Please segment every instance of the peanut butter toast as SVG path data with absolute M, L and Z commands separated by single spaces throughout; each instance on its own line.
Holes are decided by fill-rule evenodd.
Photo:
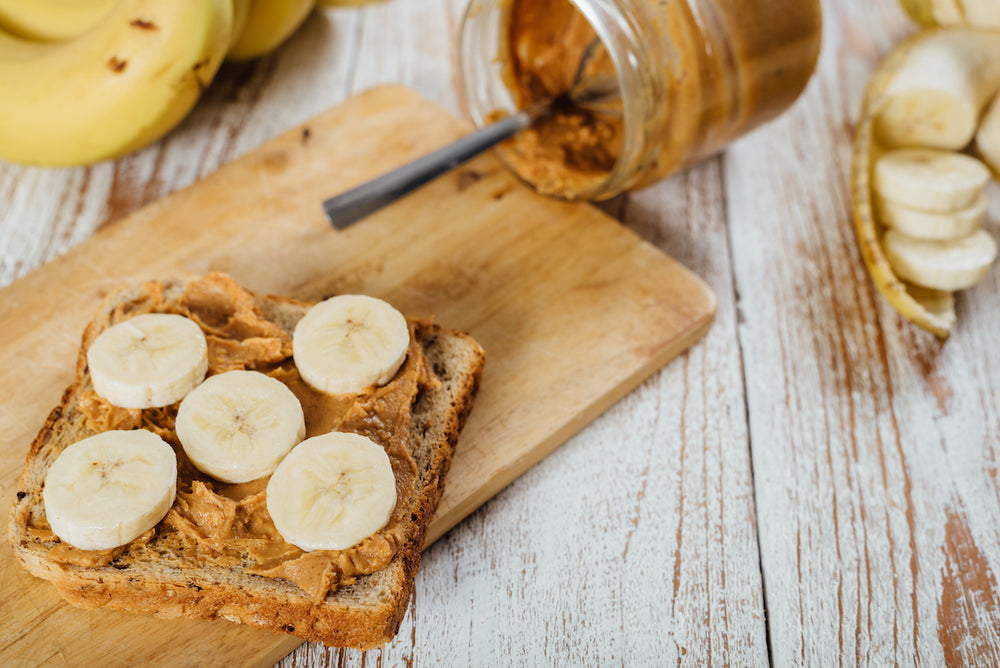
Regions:
M 75 382 L 67 390 L 31 446 L 9 522 L 9 538 L 19 562 L 34 575 L 50 580 L 69 603 L 86 608 L 104 607 L 161 617 L 220 618 L 331 645 L 366 649 L 382 645 L 395 635 L 408 603 L 428 523 L 437 508 L 460 430 L 471 408 L 484 362 L 484 351 L 469 335 L 422 320 L 407 319 L 411 339 L 405 360 L 391 381 L 352 395 L 327 395 L 304 383 L 292 359 L 292 334 L 311 304 L 287 298 L 252 294 L 221 273 L 198 278 L 160 280 L 125 286 L 108 297 L 84 333 Z M 383 528 L 348 549 L 307 551 L 285 541 L 272 522 L 265 504 L 267 477 L 244 483 L 224 483 L 198 470 L 187 457 L 174 429 L 179 402 L 165 407 L 136 409 L 111 405 L 95 392 L 86 354 L 98 336 L 110 326 L 148 312 L 176 314 L 192 319 L 204 332 L 208 347 L 208 377 L 234 370 L 255 370 L 283 382 L 302 403 L 308 437 L 333 431 L 361 434 L 386 449 L 396 481 L 396 505 Z M 150 530 L 122 546 L 104 550 L 80 550 L 57 537 L 46 518 L 43 491 L 47 472 L 61 452 L 82 439 L 111 430 L 150 430 L 173 448 L 177 456 L 176 497 L 166 516 Z

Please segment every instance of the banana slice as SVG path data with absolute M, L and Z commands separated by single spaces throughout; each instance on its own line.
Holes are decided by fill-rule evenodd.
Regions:
M 180 404 L 176 420 L 176 431 L 187 456 L 199 470 L 223 482 L 232 483 L 247 482 L 271 474 L 288 452 L 305 437 L 305 424 L 303 410 L 299 401 L 287 386 L 275 379 L 255 371 L 235 370 L 210 377 L 186 396 Z
M 979 228 L 987 213 L 988 207 L 988 199 L 982 191 L 972 206 L 950 213 L 935 213 L 912 208 L 901 203 L 878 196 L 874 198 L 877 215 L 880 222 L 912 238 L 934 240 L 949 240 L 969 236 Z
M 959 0 L 931 0 L 930 3 L 932 7 L 933 14 L 936 19 L 938 24 L 944 26 L 960 26 L 963 22 L 962 12 L 959 6 Z
M 119 323 L 101 333 L 87 352 L 88 364 L 96 393 L 115 406 L 127 408 L 146 408 L 167 406 L 180 400 L 203 379 L 207 370 L 207 344 L 204 334 L 197 324 L 185 317 L 171 314 L 144 314 Z
M 966 23 L 971 26 L 993 30 L 1000 29 L 1000 5 L 998 5 L 996 0 L 961 0 L 962 7 Z
M 266 491 L 266 506 L 275 526 L 284 539 L 306 551 L 347 549 L 381 529 L 389 519 L 396 502 L 395 479 L 389 459 L 384 449 L 366 437 L 352 433 L 332 432 L 305 440 L 291 451 L 278 466 L 268 483 Z
M 320 391 L 332 394 L 358 393 L 372 386 L 385 384 L 392 378 L 405 360 L 410 340 L 408 325 L 403 315 L 389 304 L 379 299 L 362 295 L 339 295 L 313 306 L 298 323 L 293 334 L 293 357 L 300 374 L 309 385 Z
M 982 118 L 976 136 L 976 147 L 983 159 L 993 171 L 997 179 L 1000 179 L 1000 94 L 998 94 Z
M 937 290 L 948 291 L 958 290 L 970 287 L 986 276 L 990 266 L 997 256 L 997 246 L 995 240 L 983 229 L 965 238 L 948 241 L 933 241 L 913 239 L 889 229 L 884 236 L 885 253 L 890 265 L 899 276 L 917 285 Z
M 67 447 L 53 463 L 45 477 L 43 500 L 46 515 L 53 532 L 63 541 L 77 548 L 88 550 L 111 549 L 125 544 L 152 528 L 164 517 L 174 500 L 177 474 L 176 456 L 172 448 L 157 435 L 145 430 L 102 432 Z
M 874 173 L 874 190 L 881 197 L 902 203 L 911 208 L 940 213 L 950 213 L 973 206 L 989 179 L 991 173 L 981 162 L 967 155 L 931 149 L 903 149 L 886 153 L 876 163 Z
M 1000 86 L 1000 33 L 961 28 L 926 33 L 911 45 L 886 89 L 885 96 L 875 114 L 875 135 L 881 144 L 889 148 L 922 146 L 956 150 L 962 149 L 971 141 L 983 108 Z

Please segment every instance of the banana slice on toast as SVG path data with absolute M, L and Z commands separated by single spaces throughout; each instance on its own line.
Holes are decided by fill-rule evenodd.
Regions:
M 96 393 L 113 405 L 126 408 L 147 408 L 167 406 L 180 400 L 204 379 L 208 366 L 207 341 L 200 327 L 190 319 L 176 314 L 154 314 L 136 316 L 110 327 L 100 334 L 87 352 L 87 360 Z
M 130 542 L 152 528 L 164 517 L 174 500 L 177 474 L 176 459 L 173 449 L 157 435 L 145 430 L 103 432 L 70 445 L 56 459 L 46 474 L 43 492 L 45 513 L 53 532 L 64 542 L 82 550 L 99 550 L 115 548 Z
M 225 483 L 244 483 L 271 474 L 288 452 L 304 438 L 306 429 L 303 410 L 298 399 L 284 383 L 257 371 L 234 370 L 210 377 L 187 395 L 181 402 L 176 419 L 176 432 L 186 454 L 197 469 Z
M 387 523 L 396 503 L 396 482 L 388 456 L 383 448 L 366 437 L 354 433 L 333 432 L 305 440 L 291 451 L 278 466 L 267 485 L 266 497 L 267 509 L 279 533 L 289 542 L 307 551 L 348 549 L 380 529 Z

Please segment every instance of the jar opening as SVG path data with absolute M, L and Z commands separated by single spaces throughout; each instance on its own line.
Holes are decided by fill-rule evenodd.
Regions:
M 599 199 L 612 196 L 627 187 L 632 169 L 623 156 L 634 156 L 641 150 L 643 139 L 641 124 L 632 120 L 642 113 L 636 78 L 635 30 L 621 24 L 621 17 L 594 0 L 473 0 L 468 9 L 462 35 L 462 52 L 465 63 L 463 83 L 474 121 L 479 126 L 520 109 L 552 101 L 552 109 L 531 127 L 497 148 L 498 155 L 518 176 L 544 194 L 570 199 Z

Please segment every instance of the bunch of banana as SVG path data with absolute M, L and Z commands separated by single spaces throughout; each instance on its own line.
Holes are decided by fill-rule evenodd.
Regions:
M 992 171 L 1000 175 L 1000 102 L 996 101 L 1000 87 L 1000 31 L 967 28 L 927 29 L 896 47 L 870 79 L 855 141 L 852 188 L 855 227 L 864 261 L 879 290 L 904 317 L 945 339 L 955 322 L 953 292 L 971 287 L 986 276 L 998 253 L 996 241 L 981 226 L 989 208 L 985 188 Z M 989 0 L 993 10 L 982 15 L 1000 19 L 1000 2 Z M 987 164 L 972 156 L 973 148 Z M 936 1 L 934 7 L 955 4 Z
M 188 114 L 225 59 L 244 60 L 264 55 L 282 43 L 305 19 L 317 0 L 30 0 L 0 0 L 0 147 L 0 160 L 48 166 L 77 166 L 120 156 L 158 140 Z

